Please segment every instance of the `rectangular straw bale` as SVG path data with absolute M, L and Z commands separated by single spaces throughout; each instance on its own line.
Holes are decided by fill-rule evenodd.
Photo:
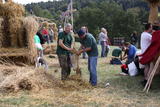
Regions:
M 27 39 L 28 43 L 28 47 L 30 51 L 29 50 L 28 59 L 32 62 L 30 63 L 34 63 L 34 59 L 37 55 L 37 51 L 35 47 L 34 40 L 34 36 L 37 32 L 39 27 L 39 25 L 36 21 L 35 19 L 30 16 L 28 17 L 27 17 L 23 20 L 23 24 L 24 28 L 26 31 L 27 38 L 28 40 Z

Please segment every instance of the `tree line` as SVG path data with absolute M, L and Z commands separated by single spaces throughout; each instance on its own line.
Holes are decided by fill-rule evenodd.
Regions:
M 143 23 L 148 21 L 148 14 L 149 16 L 148 10 L 149 10 L 147 2 L 143 0 L 73 0 L 73 8 L 77 10 L 74 14 L 74 29 L 77 30 L 82 26 L 87 26 L 90 32 L 97 38 L 97 34 L 99 33 L 101 27 L 103 27 L 107 28 L 109 37 L 129 37 L 129 36 L 133 31 L 142 32 L 143 28 Z M 35 15 L 52 19 L 56 20 L 55 21 L 58 25 L 62 24 L 62 22 L 60 18 L 61 13 L 66 11 L 68 3 L 69 5 L 70 0 L 61 0 L 59 1 L 53 1 L 28 4 L 25 7 L 28 12 L 32 9 Z

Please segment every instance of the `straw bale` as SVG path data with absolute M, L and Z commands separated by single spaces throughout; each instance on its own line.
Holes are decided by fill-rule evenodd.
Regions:
M 54 40 L 57 40 L 58 38 L 58 32 L 55 32 L 54 35 Z
M 56 27 L 54 28 L 53 29 L 54 32 L 58 32 L 58 30 Z
M 49 46 L 44 46 L 45 50 L 44 48 L 44 54 L 55 54 L 56 50 L 56 44 L 52 44 Z
M 46 28 L 50 27 L 49 26 L 49 23 L 45 21 L 45 22 L 42 23 L 42 26 Z
M 56 28 L 56 24 L 54 23 L 51 23 L 50 22 L 49 27 L 53 28 Z
M 16 17 L 22 17 L 24 15 L 25 11 L 24 7 L 22 5 L 14 3 L 15 2 L 8 2 L 4 4 L 0 4 L 0 16 L 9 17 L 9 18 Z
M 38 24 L 34 18 L 30 17 L 27 17 L 23 20 L 23 24 L 26 31 L 26 33 L 28 40 L 27 39 L 28 43 L 28 47 L 30 51 L 28 55 L 28 57 L 32 64 L 33 62 L 34 64 L 34 59 L 37 55 L 37 51 L 34 44 L 34 35 L 37 33 L 39 25 Z
M 10 35 L 11 47 L 25 47 L 25 45 L 23 41 L 24 38 L 23 37 L 21 28 L 22 30 L 22 18 L 16 17 L 14 18 L 10 18 L 8 21 Z
M 11 0 L 4 0 L 7 2 L 14 2 Z

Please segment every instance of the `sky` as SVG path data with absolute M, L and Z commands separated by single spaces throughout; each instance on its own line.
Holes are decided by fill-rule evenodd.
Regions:
M 44 1 L 42 2 L 52 1 L 54 0 L 13 0 L 14 2 L 22 4 L 34 3 Z

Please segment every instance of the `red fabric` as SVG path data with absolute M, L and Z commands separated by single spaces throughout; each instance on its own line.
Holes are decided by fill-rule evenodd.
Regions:
M 44 35 L 48 35 L 48 30 L 44 29 L 42 31 L 43 36 Z
M 125 64 L 122 64 L 121 67 L 122 68 L 126 69 L 127 68 L 129 67 Z
M 155 57 L 159 55 L 160 49 L 160 30 L 155 32 L 154 32 L 152 36 L 152 39 L 151 44 L 143 54 L 139 56 L 142 56 L 141 60 L 140 58 L 140 63 L 143 64 L 147 64 L 154 60 Z

